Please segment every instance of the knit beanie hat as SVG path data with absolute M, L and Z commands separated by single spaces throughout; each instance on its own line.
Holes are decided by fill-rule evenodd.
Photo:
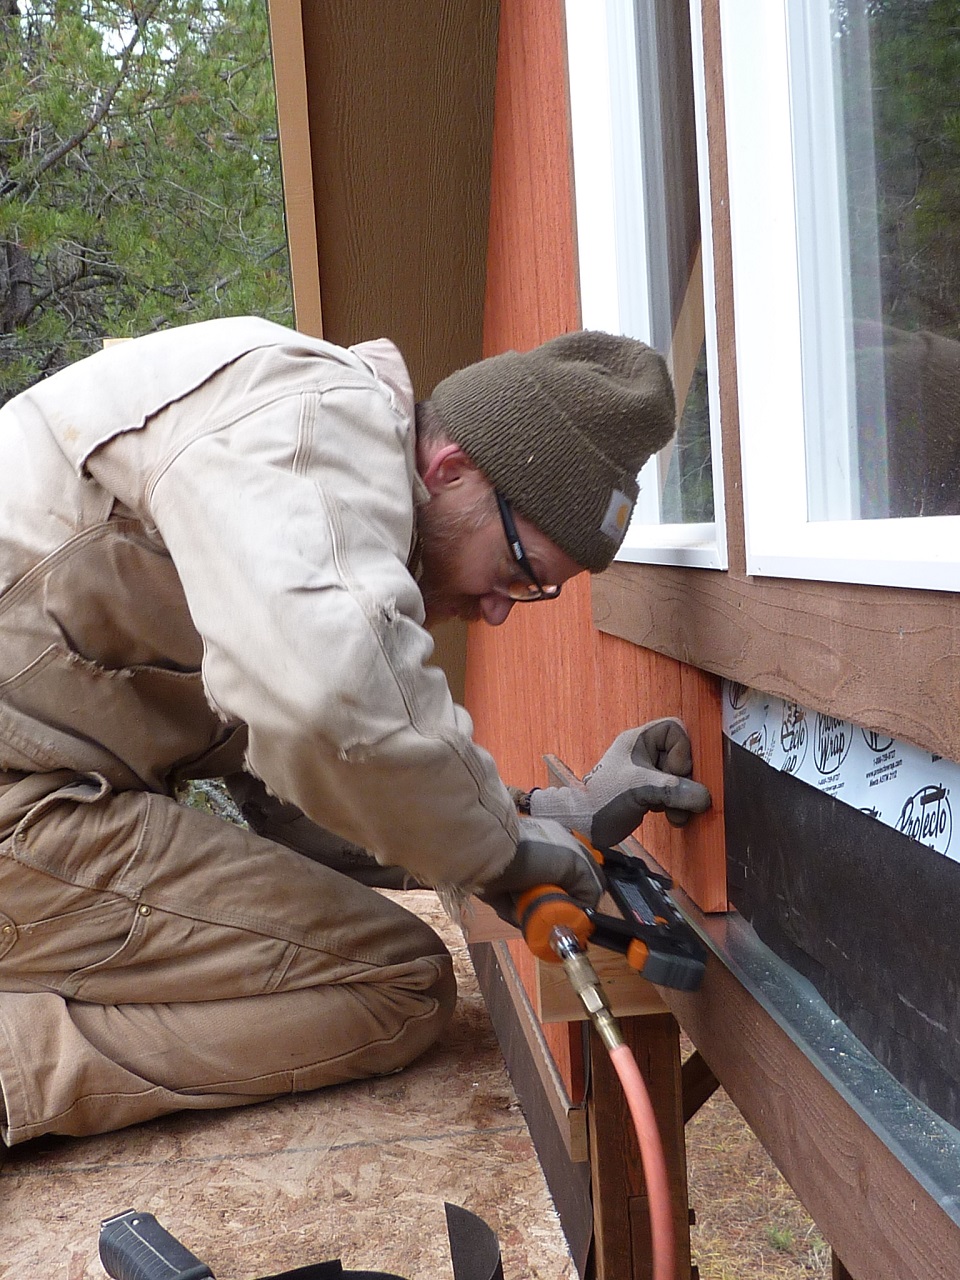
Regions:
M 519 512 L 584 568 L 596 573 L 607 567 L 623 540 L 638 492 L 636 476 L 647 459 L 670 439 L 676 427 L 673 389 L 662 357 L 641 341 L 596 331 L 580 331 L 560 336 L 526 353 L 508 351 L 464 368 L 440 382 L 430 398 L 448 434 Z

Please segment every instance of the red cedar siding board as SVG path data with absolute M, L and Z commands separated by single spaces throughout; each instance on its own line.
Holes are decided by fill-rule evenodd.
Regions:
M 710 786 L 716 803 L 711 813 L 679 833 L 659 815 L 649 815 L 640 832 L 641 840 L 705 910 L 724 910 L 727 904 L 722 826 L 722 769 L 718 689 L 715 678 L 593 628 L 590 581 L 584 576 L 570 582 L 557 603 L 516 608 L 504 628 L 470 627 L 467 652 L 466 703 L 474 719 L 477 739 L 493 753 L 506 781 L 526 787 L 548 783 L 542 755 L 555 754 L 577 773 L 585 773 L 621 729 L 667 714 L 682 714 L 693 736 L 697 774 Z M 563 15 L 561 0 L 501 0 L 484 344 L 484 354 L 527 348 L 580 326 Z M 579 1029 L 550 1025 L 544 1032 L 574 1098 L 579 1088 Z M 523 945 L 514 943 L 517 968 L 530 981 Z

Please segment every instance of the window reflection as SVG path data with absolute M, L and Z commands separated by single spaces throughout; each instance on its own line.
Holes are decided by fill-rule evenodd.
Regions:
M 674 441 L 660 454 L 661 520 L 666 523 L 713 523 L 714 509 L 704 312 L 696 125 L 689 5 L 672 0 L 636 0 L 640 126 L 643 139 L 644 198 L 646 209 L 646 251 L 649 267 L 653 345 L 668 355 L 677 396 L 678 428 Z
M 838 173 L 849 285 L 845 340 L 849 348 L 856 426 L 851 452 L 850 505 L 846 512 L 816 492 L 811 498 L 811 518 L 917 517 L 960 514 L 960 86 L 960 3 L 956 0 L 838 0 L 830 6 L 834 90 L 838 123 Z

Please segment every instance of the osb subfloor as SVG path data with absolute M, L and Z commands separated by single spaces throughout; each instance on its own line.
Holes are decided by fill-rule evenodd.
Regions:
M 461 1000 L 446 1041 L 404 1072 L 389 1077 L 231 1111 L 181 1114 L 101 1137 L 80 1140 L 48 1139 L 13 1148 L 0 1169 L 0 1276 L 72 1280 L 104 1280 L 96 1249 L 100 1219 L 130 1208 L 149 1211 L 211 1268 L 218 1280 L 245 1280 L 313 1262 L 341 1258 L 345 1268 L 390 1271 L 409 1280 L 450 1280 L 452 1272 L 443 1213 L 445 1199 L 481 1216 L 499 1236 L 506 1280 L 575 1280 L 575 1273 L 532 1144 L 485 1011 L 460 931 L 449 923 L 432 893 L 399 894 L 404 905 L 427 918 L 448 942 L 457 964 Z

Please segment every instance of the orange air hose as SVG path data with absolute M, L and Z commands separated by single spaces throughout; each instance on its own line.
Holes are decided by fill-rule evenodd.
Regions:
M 669 1180 L 661 1138 L 647 1087 L 633 1055 L 623 1038 L 599 979 L 587 955 L 585 947 L 593 928 L 585 913 L 557 886 L 543 885 L 528 891 L 517 900 L 517 916 L 526 941 L 535 955 L 549 963 L 561 962 L 569 979 L 609 1053 L 625 1095 L 637 1137 L 648 1198 L 651 1232 L 652 1280 L 676 1280 L 676 1246 Z
M 662 1142 L 647 1088 L 633 1054 L 625 1043 L 609 1049 L 610 1058 L 620 1080 L 635 1127 L 648 1196 L 652 1245 L 652 1280 L 676 1280 L 676 1250 L 670 1188 Z

